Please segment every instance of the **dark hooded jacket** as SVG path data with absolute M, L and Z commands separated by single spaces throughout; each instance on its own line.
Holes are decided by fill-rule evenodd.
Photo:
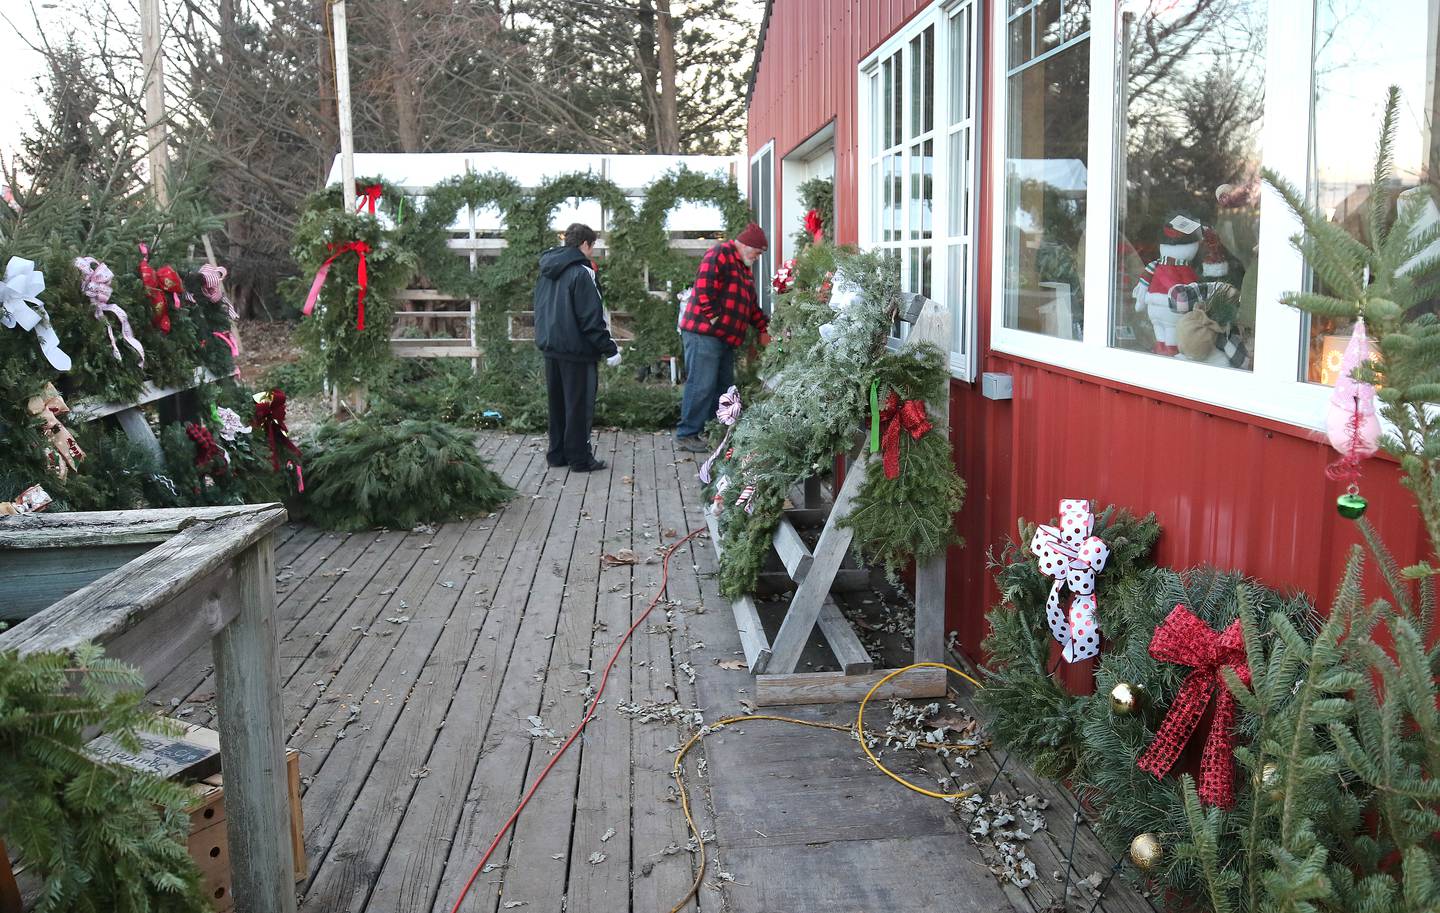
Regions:
M 618 349 L 607 328 L 597 285 L 587 259 L 578 247 L 561 247 L 545 251 L 539 258 L 540 276 L 534 295 L 535 342 L 540 351 L 546 356 L 569 361 L 592 362 L 615 355 Z

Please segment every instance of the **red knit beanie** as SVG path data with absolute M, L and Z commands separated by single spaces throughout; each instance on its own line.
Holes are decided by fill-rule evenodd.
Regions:
M 761 251 L 768 249 L 768 242 L 764 230 L 757 224 L 752 222 L 737 236 L 736 242 Z

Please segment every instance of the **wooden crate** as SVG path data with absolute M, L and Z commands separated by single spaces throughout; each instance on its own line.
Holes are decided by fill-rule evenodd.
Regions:
M 191 832 L 188 843 L 189 851 L 200 870 L 205 891 L 213 899 L 217 913 L 224 913 L 234 908 L 231 896 L 229 846 L 224 801 L 223 774 L 217 774 L 195 785 L 197 802 L 191 809 Z M 304 846 L 303 813 L 300 796 L 299 752 L 293 749 L 287 749 L 288 792 L 291 817 L 291 840 L 296 882 L 307 878 L 308 866 Z

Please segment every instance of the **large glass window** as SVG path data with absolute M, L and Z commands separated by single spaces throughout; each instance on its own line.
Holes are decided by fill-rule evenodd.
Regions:
M 1367 223 L 1377 133 L 1388 87 L 1395 84 L 1401 91 L 1393 181 L 1405 200 L 1430 198 L 1426 205 L 1433 208 L 1440 188 L 1440 136 L 1436 132 L 1436 114 L 1440 107 L 1440 72 L 1437 67 L 1437 43 L 1440 39 L 1440 0 L 1320 0 L 1317 4 L 1310 190 L 1320 209 L 1355 237 L 1369 244 Z M 1316 318 L 1308 320 L 1302 371 L 1308 381 L 1333 385 L 1351 330 L 1349 321 Z M 1431 301 L 1426 307 L 1440 312 L 1440 301 Z M 1312 278 L 1312 284 L 1323 292 L 1323 285 Z M 1430 214 L 1440 219 L 1440 209 Z
M 1171 358 L 1245 370 L 1252 368 L 1256 314 L 1260 133 L 1263 112 L 1267 5 L 1266 0 L 1230 0 L 1186 5 L 1157 0 L 1122 13 L 1119 58 L 1121 73 L 1115 182 L 1117 239 L 1112 292 L 1111 345 Z
M 1083 323 L 1084 250 L 1089 126 L 1089 2 L 1072 0 L 1011 0 L 1006 26 L 1007 138 L 1005 169 L 1004 326 L 1069 339 L 1080 339 Z

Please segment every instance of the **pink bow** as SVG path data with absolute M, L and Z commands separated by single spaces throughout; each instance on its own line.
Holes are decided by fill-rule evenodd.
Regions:
M 138 353 L 140 366 L 144 365 L 145 355 L 143 346 L 134 335 L 127 313 L 119 306 L 110 302 L 113 291 L 114 274 L 104 263 L 92 257 L 79 257 L 73 261 L 82 278 L 82 293 L 94 304 L 94 317 L 105 324 L 114 359 L 121 360 L 121 354 L 115 339 L 113 328 L 104 315 L 113 314 L 119 322 L 123 340 Z
M 711 479 L 711 471 L 713 464 L 730 440 L 734 427 L 742 411 L 742 405 L 737 386 L 733 385 L 719 397 L 719 403 L 716 413 L 717 420 L 728 427 L 720 444 L 704 463 L 699 471 L 699 479 L 704 484 L 709 484 Z
M 1066 499 L 1060 501 L 1060 528 L 1040 524 L 1032 538 L 1031 549 L 1039 561 L 1040 570 L 1044 575 L 1055 578 L 1047 602 L 1047 616 L 1054 638 L 1064 646 L 1063 657 L 1071 663 L 1091 658 L 1099 653 L 1099 632 L 1096 616 L 1097 602 L 1095 594 L 1096 575 L 1104 568 L 1108 555 L 1108 546 L 1098 537 L 1092 535 L 1094 516 L 1087 500 Z M 1068 615 L 1061 607 L 1061 590 L 1068 585 L 1072 593 Z

